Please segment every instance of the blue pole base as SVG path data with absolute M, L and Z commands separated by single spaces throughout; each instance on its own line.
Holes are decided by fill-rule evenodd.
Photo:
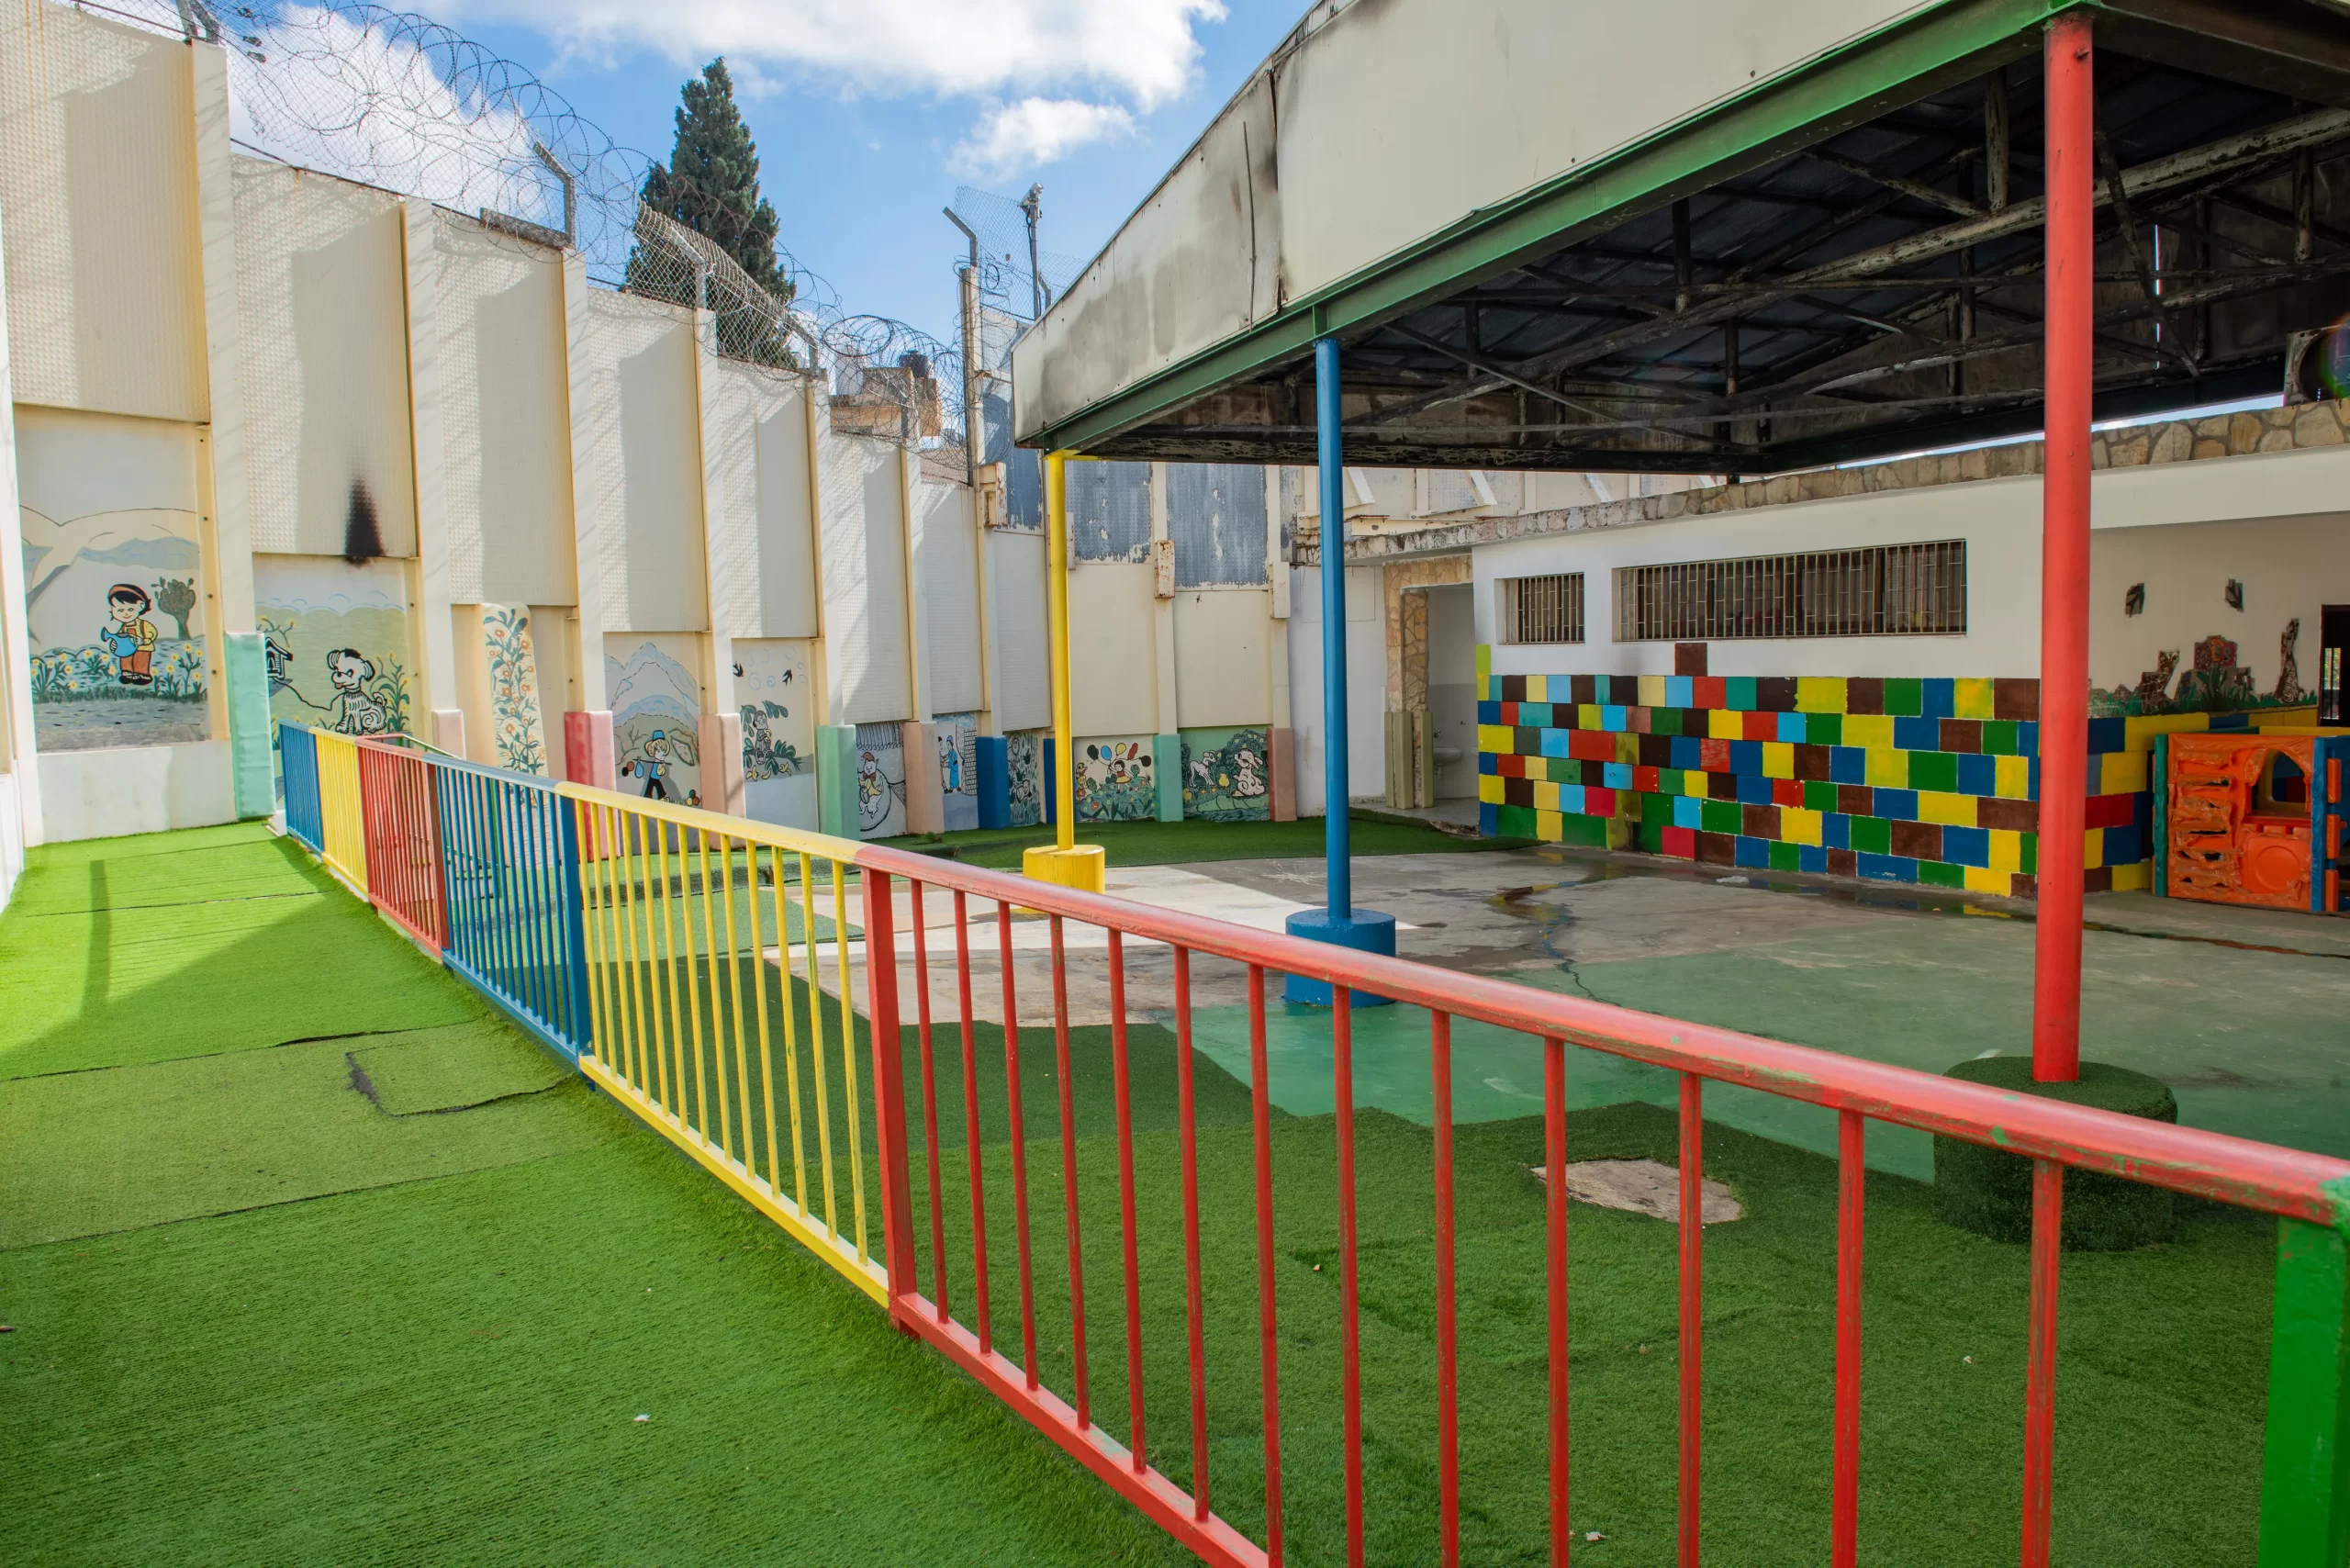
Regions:
M 1393 915 L 1357 907 L 1345 917 L 1336 916 L 1326 910 L 1304 910 L 1288 917 L 1284 924 L 1287 934 L 1301 938 L 1390 957 L 1396 954 L 1396 928 Z M 1283 997 L 1286 1002 L 1327 1006 L 1334 1004 L 1333 985 L 1320 979 L 1291 974 L 1283 977 Z M 1354 991 L 1350 997 L 1357 1006 L 1389 1004 L 1392 999 Z

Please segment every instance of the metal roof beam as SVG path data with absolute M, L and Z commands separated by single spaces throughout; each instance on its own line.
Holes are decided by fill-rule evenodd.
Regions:
M 2239 174 L 2350 138 L 2350 111 L 2328 108 L 2144 163 L 2127 173 L 2128 187 L 2149 196 L 2178 190 L 2225 174 Z M 2041 227 L 2045 221 L 2045 197 L 2032 197 L 2004 209 L 1916 234 L 1789 275 L 1779 287 L 1783 295 L 1800 293 L 1816 280 L 1865 277 Z M 1516 368 L 1519 375 L 1534 376 L 1597 361 L 1619 351 L 1669 339 L 1692 327 L 1717 322 L 1740 312 L 1740 304 L 1717 301 L 1652 321 L 1632 324 L 1569 345 Z M 1349 428 L 1373 428 L 1498 387 L 1502 383 L 1488 380 L 1373 411 L 1349 422 Z M 2100 207 L 2110 205 L 2111 190 L 2101 182 L 2094 198 Z

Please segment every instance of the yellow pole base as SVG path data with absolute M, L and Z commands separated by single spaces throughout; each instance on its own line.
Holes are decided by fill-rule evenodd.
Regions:
M 1029 878 L 1094 893 L 1104 892 L 1106 882 L 1106 862 L 1102 846 L 1096 845 L 1079 845 L 1069 846 L 1040 846 L 1025 849 L 1023 858 L 1023 873 Z

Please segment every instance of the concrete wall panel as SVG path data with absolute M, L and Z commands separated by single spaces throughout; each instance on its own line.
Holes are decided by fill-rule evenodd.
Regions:
M 723 360 L 712 360 L 715 461 L 721 478 L 717 532 L 722 546 L 712 574 L 731 626 L 738 636 L 804 638 L 815 635 L 817 618 L 805 402 L 808 383 L 794 375 Z
M 902 449 L 889 442 L 833 434 L 822 426 L 819 446 L 825 633 L 834 689 L 831 722 L 845 724 L 901 721 L 912 717 L 912 699 L 908 644 Z
M 981 708 L 985 701 L 981 648 L 978 534 L 970 488 L 960 484 L 923 484 L 915 489 L 923 604 L 926 700 L 932 713 L 967 712 Z
M 1275 625 L 1269 616 L 1270 594 L 1263 590 L 1225 589 L 1179 592 L 1174 602 L 1177 723 L 1181 728 L 1255 726 L 1270 724 L 1272 709 L 1268 644 Z
M 1078 736 L 1149 735 L 1162 729 L 1151 675 L 1155 663 L 1153 568 L 1149 564 L 1080 563 L 1069 577 L 1070 677 L 1073 731 Z
M 549 249 L 487 230 L 473 219 L 442 210 L 433 231 L 435 338 L 439 350 L 452 595 L 459 600 L 567 605 L 576 602 L 568 390 L 560 257 Z
M 416 542 L 402 228 L 399 199 L 378 189 L 241 156 L 233 161 L 241 353 L 239 381 L 244 402 L 245 465 L 254 551 L 314 555 L 414 555 Z
M 708 627 L 694 339 L 692 322 L 679 308 L 597 289 L 588 296 L 588 330 L 583 350 L 588 404 L 586 425 L 593 487 L 577 504 L 593 512 L 594 569 L 625 590 L 612 596 L 604 623 L 606 633 L 702 631 Z
M 1035 533 L 996 530 L 986 532 L 981 545 L 987 553 L 988 625 L 992 663 L 994 724 L 999 733 L 1042 727 L 1051 722 L 1046 656 L 1046 596 L 1044 538 Z
M 36 3 L 0 9 L 0 209 L 6 211 L 6 313 L 16 401 L 195 422 L 208 417 L 189 46 L 60 6 Z

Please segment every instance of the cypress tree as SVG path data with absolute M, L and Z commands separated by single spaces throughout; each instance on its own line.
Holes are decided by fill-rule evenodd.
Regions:
M 708 239 L 741 266 L 751 280 L 779 303 L 790 302 L 795 286 L 778 264 L 775 248 L 779 218 L 760 193 L 757 149 L 737 108 L 729 73 L 721 56 L 682 86 L 671 160 L 650 166 L 640 194 L 644 207 Z M 633 291 L 695 305 L 689 265 L 682 259 L 650 254 L 641 239 L 629 260 L 627 285 Z M 789 362 L 787 346 L 757 312 L 731 309 L 719 298 L 721 343 L 728 351 L 771 363 Z

